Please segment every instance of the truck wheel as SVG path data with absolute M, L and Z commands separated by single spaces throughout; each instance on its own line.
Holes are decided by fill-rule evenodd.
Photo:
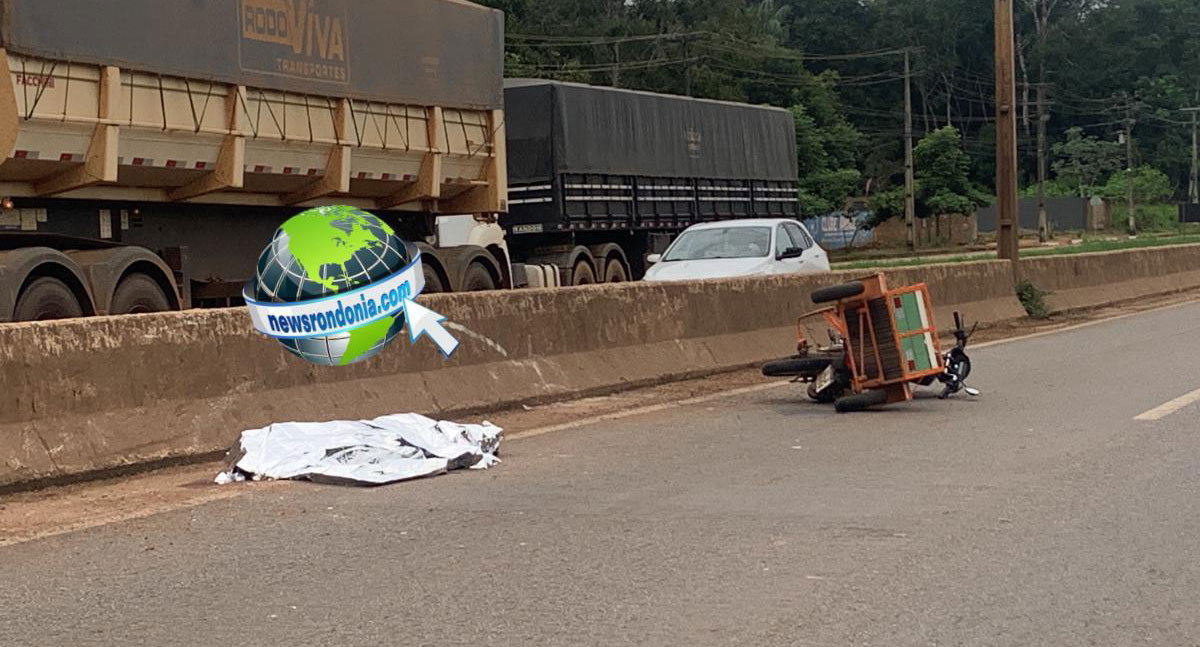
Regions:
M 110 314 L 127 314 L 169 311 L 171 308 L 170 302 L 157 282 L 145 274 L 139 273 L 134 273 L 121 280 L 115 291 L 110 308 Z
M 425 284 L 423 293 L 438 293 L 445 292 L 445 288 L 437 271 L 432 268 L 427 264 L 423 263 L 422 268 Z
M 887 395 L 886 391 L 880 390 L 871 390 L 845 396 L 835 401 L 835 408 L 837 412 L 842 413 L 860 411 L 864 410 L 872 406 L 883 404 L 887 402 Z
M 628 272 L 622 262 L 618 259 L 612 259 L 607 262 L 605 270 L 604 279 L 604 283 L 628 282 Z
M 828 358 L 802 357 L 798 358 L 788 358 L 770 361 L 763 365 L 761 371 L 764 376 L 815 376 L 829 366 L 832 360 Z
M 480 264 L 476 263 L 471 263 L 467 268 L 463 278 L 462 291 L 480 291 L 493 290 L 497 288 L 496 284 L 490 272 Z
M 591 267 L 585 262 L 581 261 L 576 263 L 572 271 L 571 284 L 574 286 L 594 284 L 596 282 L 594 272 Z
M 21 294 L 14 309 L 14 321 L 33 321 L 82 317 L 83 311 L 74 294 L 64 282 L 52 277 L 40 277 L 33 281 Z
M 811 296 L 812 302 L 816 304 L 835 301 L 861 294 L 865 291 L 865 285 L 860 281 L 853 281 L 847 283 L 821 288 L 814 291 Z

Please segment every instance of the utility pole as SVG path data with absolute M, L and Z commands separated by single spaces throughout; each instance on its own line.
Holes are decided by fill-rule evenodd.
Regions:
M 690 50 L 688 41 L 685 37 L 683 44 L 684 54 L 684 58 L 686 62 L 684 71 L 685 75 L 685 96 L 691 96 L 692 92 L 692 64 L 690 60 Z
M 1192 121 L 1192 151 L 1188 194 L 1190 203 L 1195 204 L 1200 203 L 1200 140 L 1198 140 L 1198 123 L 1197 118 L 1200 111 L 1200 107 L 1184 108 L 1183 112 L 1191 113 Z
M 1135 205 L 1133 179 L 1133 149 L 1132 130 L 1135 123 L 1133 116 L 1133 101 L 1126 97 L 1125 139 L 1127 158 L 1126 178 L 1127 192 L 1127 228 L 1129 236 L 1136 235 Z
M 994 0 L 995 25 L 996 131 L 996 173 L 998 249 L 998 257 L 1012 261 L 1014 280 L 1019 276 L 1018 262 L 1017 177 L 1017 131 L 1015 101 L 1015 76 L 1013 6 L 1012 0 Z
M 1037 108 L 1037 170 L 1038 176 L 1037 183 L 1039 241 L 1045 243 L 1049 237 L 1044 191 L 1044 184 L 1046 180 L 1046 126 L 1049 116 L 1046 112 L 1045 95 L 1045 81 L 1039 81 L 1036 94 Z
M 611 85 L 615 88 L 619 88 L 620 52 L 620 41 L 616 41 L 613 46 L 614 48 L 614 62 L 611 73 Z
M 905 113 L 905 219 L 908 245 L 911 251 L 916 249 L 915 222 L 915 189 L 913 147 L 912 109 L 911 84 L 910 49 L 904 48 L 904 70 L 905 86 L 904 91 Z

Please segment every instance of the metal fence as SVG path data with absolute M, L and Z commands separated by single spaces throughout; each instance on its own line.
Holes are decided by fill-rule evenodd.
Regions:
M 1179 204 L 1179 219 L 1180 223 L 1200 223 L 1200 204 L 1193 203 L 1191 204 Z
M 874 233 L 870 230 L 864 229 L 860 226 L 868 214 L 864 214 L 854 219 L 849 219 L 840 215 L 829 215 L 806 219 L 803 222 L 818 244 L 825 249 L 841 249 L 851 247 L 867 246 L 874 242 Z
M 1067 197 L 1045 199 L 1048 225 L 1055 231 L 1088 230 L 1088 200 L 1084 198 Z M 1020 229 L 1035 230 L 1039 229 L 1038 216 L 1038 203 L 1036 198 L 1020 198 L 1019 203 L 1019 217 Z M 978 211 L 978 232 L 996 232 L 996 208 L 993 204 Z

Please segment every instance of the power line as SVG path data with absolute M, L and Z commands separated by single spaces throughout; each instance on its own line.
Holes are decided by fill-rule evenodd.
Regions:
M 721 44 L 709 44 L 710 47 L 738 55 L 746 55 L 758 58 L 768 58 L 801 62 L 812 61 L 848 61 L 899 55 L 904 53 L 905 48 L 891 48 L 841 54 L 810 54 L 799 52 L 776 51 L 768 52 L 758 52 L 748 51 L 747 47 L 756 47 L 756 44 L 734 38 L 731 38 L 732 44 L 737 45 L 739 49 L 732 49 Z
M 761 70 L 755 70 L 731 64 L 725 61 L 708 57 L 714 62 L 714 66 L 729 71 L 786 81 L 810 81 L 821 82 L 822 78 L 816 75 L 808 76 L 802 76 L 800 72 L 792 74 L 772 72 Z M 870 84 L 903 80 L 904 76 L 889 72 L 882 72 L 872 74 L 849 77 L 838 76 L 828 80 L 835 85 Z
M 663 40 L 674 40 L 690 38 L 706 35 L 711 32 L 696 31 L 691 32 L 639 35 L 619 36 L 547 36 L 539 35 L 507 34 L 505 39 L 518 41 L 518 44 L 524 47 L 564 47 L 602 45 Z
M 518 70 L 531 69 L 542 72 L 555 73 L 586 73 L 609 72 L 615 69 L 622 71 L 630 71 L 643 70 L 697 62 L 701 61 L 705 57 L 688 57 L 686 58 L 664 59 L 657 60 L 651 59 L 642 61 L 624 62 L 617 64 L 594 64 L 574 66 L 549 64 L 513 64 L 509 67 Z
M 570 35 L 557 36 L 511 33 L 505 37 L 523 47 L 565 47 L 602 45 L 663 40 L 675 40 L 701 38 L 710 38 L 715 40 L 704 45 L 738 55 L 785 60 L 806 61 L 846 61 L 900 55 L 907 48 L 884 48 L 857 52 L 818 54 L 812 54 L 782 50 L 761 51 L 763 44 L 744 40 L 730 35 L 707 31 L 620 36 L 604 36 Z M 918 47 L 909 51 L 919 51 Z

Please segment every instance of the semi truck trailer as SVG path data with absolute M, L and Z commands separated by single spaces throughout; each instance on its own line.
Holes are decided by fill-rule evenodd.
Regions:
M 236 303 L 261 250 L 279 224 L 302 208 L 333 203 L 354 205 L 375 212 L 422 249 L 428 290 L 473 290 L 512 286 L 510 255 L 496 217 L 507 209 L 502 72 L 503 14 L 462 0 L 191 0 L 182 3 L 159 0 L 0 0 L 0 321 L 128 313 Z
M 794 122 L 786 110 L 567 83 L 503 78 L 503 15 L 463 0 L 193 0 L 180 4 L 153 0 L 0 0 L 0 322 L 237 304 L 259 253 L 280 223 L 304 207 L 345 203 L 373 211 L 421 249 L 428 292 L 628 281 L 643 275 L 646 255 L 662 251 L 677 232 L 696 222 L 745 217 L 797 217 Z
M 557 275 L 546 279 L 572 285 L 640 279 L 647 254 L 662 252 L 677 233 L 698 222 L 753 217 L 798 217 L 797 164 L 794 119 L 789 110 L 544 80 L 513 79 L 506 81 L 505 94 L 509 192 L 508 211 L 500 216 L 513 258 L 536 267 L 557 268 Z M 531 284 L 540 282 L 537 273 L 530 271 Z

